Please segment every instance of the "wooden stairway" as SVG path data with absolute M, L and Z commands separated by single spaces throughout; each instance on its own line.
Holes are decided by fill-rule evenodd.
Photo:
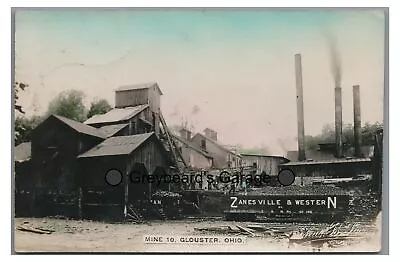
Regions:
M 140 223 L 145 221 L 145 219 L 139 210 L 135 208 L 131 203 L 128 207 L 127 214 L 127 220 L 129 221 L 138 222 Z
M 162 114 L 160 112 L 160 119 L 162 126 L 162 133 L 161 131 L 162 136 L 160 138 L 167 152 L 171 154 L 175 165 L 179 172 L 186 167 L 187 167 L 187 165 L 185 161 L 170 132 L 164 118 Z

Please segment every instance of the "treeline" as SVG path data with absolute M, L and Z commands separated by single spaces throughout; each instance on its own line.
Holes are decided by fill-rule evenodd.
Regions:
M 320 146 L 317 144 L 324 143 L 331 143 L 335 142 L 335 131 L 334 124 L 327 124 L 322 127 L 321 133 L 315 136 L 306 136 L 305 139 L 306 144 L 306 148 L 310 150 L 317 150 Z M 362 145 L 373 145 L 375 136 L 376 133 L 383 128 L 383 124 L 379 122 L 371 123 L 366 122 L 362 127 Z M 349 144 L 354 145 L 354 131 L 353 124 L 345 124 L 342 129 L 343 139 L 343 144 Z
M 94 115 L 103 114 L 112 109 L 111 105 L 104 99 L 97 99 L 93 100 L 88 108 L 84 104 L 85 95 L 82 91 L 72 90 L 63 91 L 49 103 L 46 113 L 42 115 L 36 115 L 29 117 L 27 117 L 23 108 L 18 102 L 18 93 L 24 90 L 29 86 L 25 84 L 16 82 L 14 85 L 15 102 L 14 107 L 16 113 L 15 124 L 15 145 L 25 142 L 30 141 L 30 136 L 33 129 L 51 114 L 54 114 L 66 117 L 77 121 L 82 122 Z

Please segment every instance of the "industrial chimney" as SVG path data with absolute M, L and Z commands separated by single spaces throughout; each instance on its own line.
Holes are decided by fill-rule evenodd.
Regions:
M 362 142 L 361 127 L 361 118 L 360 97 L 360 86 L 358 85 L 354 85 L 353 88 L 353 102 L 354 122 L 354 140 L 355 156 L 358 157 L 362 157 L 361 146 Z
M 335 87 L 335 126 L 336 146 L 336 156 L 340 158 L 341 157 L 343 157 L 343 150 L 342 129 L 342 94 L 341 87 Z
M 295 58 L 295 66 L 296 86 L 296 90 L 297 112 L 297 117 L 298 139 L 298 161 L 302 161 L 306 160 L 305 147 L 304 121 L 304 117 L 303 96 L 303 87 L 302 74 L 301 55 L 296 53 Z

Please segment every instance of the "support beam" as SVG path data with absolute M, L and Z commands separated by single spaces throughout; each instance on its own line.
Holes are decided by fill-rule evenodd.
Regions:
M 177 151 L 184 165 L 184 167 L 187 167 L 187 164 L 186 164 L 184 159 L 179 150 L 176 150 L 177 148 L 177 147 L 173 139 L 171 139 L 171 134 L 170 136 L 169 130 L 165 121 L 162 114 L 160 112 L 160 120 L 165 133 L 168 141 L 168 144 L 170 148 L 170 150 L 173 156 L 173 159 L 179 171 L 178 159 L 176 153 L 176 152 Z
M 128 217 L 128 213 L 129 195 L 129 174 L 128 170 L 131 170 L 127 167 L 129 167 L 129 165 L 126 166 L 126 171 L 124 175 L 124 219 L 127 219 Z

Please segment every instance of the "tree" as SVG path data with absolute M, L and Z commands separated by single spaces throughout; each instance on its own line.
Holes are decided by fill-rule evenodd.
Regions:
M 43 117 L 37 116 L 33 116 L 30 118 L 28 118 L 24 116 L 17 116 L 15 120 L 15 145 L 17 145 L 24 142 L 27 142 L 31 140 L 31 133 L 34 128 L 43 120 Z
M 83 92 L 75 90 L 69 90 L 61 93 L 54 99 L 49 103 L 48 110 L 48 115 L 53 114 L 59 115 L 67 118 L 82 122 L 86 119 L 86 109 L 84 103 L 84 98 L 85 96 Z
M 18 101 L 19 97 L 18 93 L 21 91 L 24 91 L 27 86 L 28 88 L 28 85 L 21 82 L 15 82 L 14 85 L 14 108 L 16 112 L 16 113 L 25 114 L 25 113 L 22 107 L 19 103 Z M 14 131 L 14 137 L 15 145 L 17 145 L 20 143 L 19 140 L 26 127 L 24 127 L 21 121 L 17 121 L 17 117 L 14 124 L 15 133 Z
M 321 133 L 315 136 L 305 136 L 306 148 L 312 150 L 318 150 L 319 147 L 318 144 L 323 143 L 335 143 L 335 130 L 333 124 L 327 124 L 322 127 Z M 383 128 L 382 124 L 378 122 L 371 124 L 367 122 L 362 127 L 362 145 L 370 145 L 374 144 L 374 138 L 377 131 Z M 342 133 L 343 143 L 354 145 L 354 131 L 353 124 L 347 124 L 343 126 Z
M 18 100 L 19 98 L 18 94 L 20 90 L 24 91 L 27 86 L 28 88 L 28 85 L 21 82 L 15 82 L 14 85 L 14 109 L 18 111 L 20 113 L 24 114 L 25 112 L 23 111 L 22 106 L 18 104 Z
M 363 144 L 374 144 L 375 142 L 375 136 L 378 132 L 379 131 L 383 129 L 383 124 L 378 122 L 376 122 L 373 124 L 371 124 L 367 122 L 362 128 L 362 140 Z
M 88 114 L 87 113 L 87 118 L 89 118 L 95 115 L 101 114 L 105 114 L 106 113 L 112 109 L 111 105 L 104 99 L 99 99 L 101 100 L 96 100 L 91 103 Z

